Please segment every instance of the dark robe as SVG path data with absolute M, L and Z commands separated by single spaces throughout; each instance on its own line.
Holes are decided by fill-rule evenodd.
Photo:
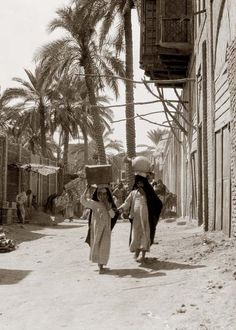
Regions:
M 118 211 L 111 194 L 110 190 L 107 187 L 106 189 L 108 196 L 108 200 L 111 205 L 114 212 L 115 212 L 115 216 L 111 219 L 111 230 L 112 230 L 116 223 L 119 216 L 119 211 Z M 92 211 L 91 209 L 89 214 L 88 221 L 88 229 L 87 236 L 85 241 L 90 247 L 90 233 L 91 223 L 92 215 Z M 93 194 L 92 199 L 92 200 L 97 201 L 98 201 L 97 192 L 97 188 Z
M 148 218 L 150 230 L 150 244 L 152 245 L 154 241 L 155 233 L 157 224 L 159 220 L 160 215 L 163 205 L 161 201 L 157 195 L 156 194 L 152 186 L 149 182 L 148 179 L 139 175 L 135 175 L 135 182 L 133 188 L 133 190 L 137 189 L 137 182 L 140 181 L 144 183 L 143 190 L 144 190 L 147 202 L 148 212 Z M 132 219 L 130 219 L 131 224 L 130 237 L 129 243 L 131 243 L 132 231 Z

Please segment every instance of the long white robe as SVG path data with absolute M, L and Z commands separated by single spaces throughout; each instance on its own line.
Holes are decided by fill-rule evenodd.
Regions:
M 92 214 L 90 236 L 90 260 L 95 263 L 106 265 L 108 261 L 110 253 L 111 239 L 111 217 L 104 203 L 90 199 L 88 199 L 83 194 L 80 200 L 84 207 L 92 209 Z
M 133 252 L 138 251 L 136 250 L 150 251 L 150 229 L 148 217 L 148 210 L 147 203 L 145 195 L 142 195 L 139 191 L 135 190 L 129 194 L 126 200 L 120 207 L 126 211 L 129 211 L 129 218 L 133 220 L 132 229 L 132 234 L 130 247 L 130 251 Z

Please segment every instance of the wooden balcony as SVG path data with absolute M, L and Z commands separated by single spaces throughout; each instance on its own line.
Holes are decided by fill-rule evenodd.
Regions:
M 190 57 L 192 50 L 192 26 L 190 18 L 191 10 L 191 0 L 177 0 L 173 1 L 169 0 L 143 0 L 141 10 L 141 36 L 140 59 L 140 66 L 151 79 L 165 80 L 182 79 L 187 77 L 188 66 Z M 176 86 L 183 85 L 177 83 Z

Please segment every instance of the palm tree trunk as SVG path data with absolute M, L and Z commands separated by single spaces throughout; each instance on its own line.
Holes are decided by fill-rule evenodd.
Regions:
M 96 142 L 98 153 L 98 160 L 100 164 L 106 164 L 106 157 L 104 144 L 102 131 L 102 127 L 100 118 L 97 107 L 93 107 L 92 110 L 92 114 L 94 129 Z M 96 105 L 96 98 L 95 93 L 94 78 L 90 75 L 94 73 L 93 72 L 91 65 L 92 59 L 88 56 L 87 55 L 85 62 L 84 70 L 86 75 L 85 78 L 86 86 L 88 91 L 89 101 L 91 105 Z
M 40 100 L 39 108 L 40 122 L 40 135 L 41 149 L 43 157 L 47 157 L 46 139 L 46 135 L 45 118 L 45 107 L 42 100 Z
M 64 144 L 63 161 L 64 169 L 65 173 L 67 170 L 68 162 L 68 158 L 69 142 L 69 131 L 66 127 L 64 130 Z
M 57 147 L 57 162 L 60 162 L 61 160 L 61 153 L 62 139 L 62 130 L 59 135 L 59 143 Z
M 83 137 L 84 143 L 84 163 L 85 165 L 88 164 L 88 137 L 86 128 L 82 129 L 81 129 Z
M 135 138 L 135 132 L 134 109 L 134 94 L 133 83 L 130 81 L 126 81 L 126 104 L 130 104 L 126 106 L 126 134 L 127 156 L 130 158 L 135 157 L 136 153 L 135 146 L 136 143 Z M 132 31 L 131 12 L 131 8 L 128 8 L 124 14 L 125 32 L 125 38 L 126 52 L 125 56 L 126 66 L 126 78 L 133 80 L 133 48 Z M 129 162 L 127 171 L 128 183 L 129 190 L 133 189 L 132 188 L 133 182 L 133 176 L 131 164 Z

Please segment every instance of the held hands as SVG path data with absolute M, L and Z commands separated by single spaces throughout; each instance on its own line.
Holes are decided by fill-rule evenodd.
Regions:
M 119 213 L 120 214 L 124 212 L 124 210 L 120 207 L 118 207 L 117 210 Z

